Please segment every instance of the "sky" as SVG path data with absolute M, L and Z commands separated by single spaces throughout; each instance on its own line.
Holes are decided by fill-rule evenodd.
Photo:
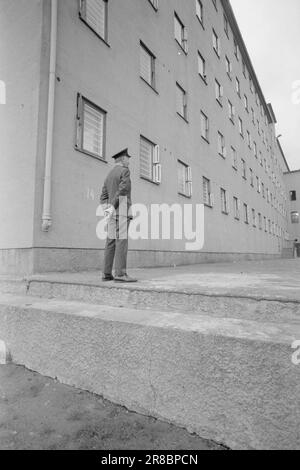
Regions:
M 277 120 L 277 135 L 282 134 L 281 143 L 291 170 L 300 169 L 300 0 L 230 0 L 233 9 L 260 84 L 267 102 L 272 104 Z

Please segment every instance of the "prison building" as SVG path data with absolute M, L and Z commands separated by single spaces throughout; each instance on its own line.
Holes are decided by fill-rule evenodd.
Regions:
M 102 185 L 113 164 L 112 155 L 127 147 L 131 155 L 132 199 L 137 204 L 204 205 L 204 247 L 193 251 L 186 250 L 185 239 L 139 239 L 130 241 L 129 266 L 158 266 L 245 259 L 262 259 L 285 256 L 290 253 L 289 228 L 289 198 L 284 175 L 289 168 L 276 136 L 276 118 L 271 104 L 266 102 L 229 1 L 225 0 L 62 0 L 10 0 L 0 4 L 0 30 L 1 78 L 6 88 L 6 104 L 0 107 L 1 118 L 0 135 L 1 148 L 0 201 L 1 226 L 0 237 L 0 272 L 33 272 L 101 268 L 105 243 L 96 237 L 97 209 Z
M 291 171 L 284 174 L 284 179 L 288 194 L 289 200 L 289 206 L 288 223 L 289 225 L 288 230 L 291 241 L 296 243 L 297 245 L 298 256 L 300 257 L 300 170 L 296 171 Z

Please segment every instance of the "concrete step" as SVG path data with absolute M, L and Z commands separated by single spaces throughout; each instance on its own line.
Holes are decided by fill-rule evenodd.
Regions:
M 166 311 L 152 309 L 126 308 L 54 299 L 43 299 L 29 295 L 20 296 L 7 294 L 0 296 L 0 339 L 6 346 L 12 360 L 44 375 L 58 378 L 61 382 L 94 392 L 133 411 L 160 418 L 188 429 L 204 438 L 211 439 L 235 449 L 300 449 L 300 366 L 293 365 L 291 343 L 300 338 L 300 325 L 295 323 L 257 322 L 253 320 L 215 317 L 194 312 Z M 115 289 L 101 288 L 97 295 L 110 292 L 112 298 L 116 293 Z
M 103 304 L 118 307 L 127 307 L 139 309 L 169 311 L 175 310 L 185 313 L 197 313 L 215 317 L 245 319 L 264 322 L 274 322 L 283 323 L 287 322 L 300 323 L 300 301 L 298 297 L 299 287 L 295 289 L 296 297 L 289 295 L 285 297 L 281 291 L 276 294 L 273 289 L 270 293 L 266 288 L 263 292 L 252 289 L 229 289 L 207 288 L 191 285 L 181 286 L 177 283 L 173 285 L 160 283 L 156 281 L 143 281 L 136 284 L 129 284 L 121 285 L 114 283 L 103 283 L 98 280 L 81 277 L 76 279 L 66 275 L 52 274 L 54 275 L 36 275 L 26 279 L 0 279 L 0 293 L 13 293 L 19 295 L 30 295 L 43 298 L 76 301 L 101 305 Z

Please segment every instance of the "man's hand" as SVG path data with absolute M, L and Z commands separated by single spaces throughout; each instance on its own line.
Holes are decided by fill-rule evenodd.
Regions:
M 104 210 L 105 217 L 108 219 L 110 219 L 114 213 L 115 211 L 114 207 L 112 205 L 108 207 Z

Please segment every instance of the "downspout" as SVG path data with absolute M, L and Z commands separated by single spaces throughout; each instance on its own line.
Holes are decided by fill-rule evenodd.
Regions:
M 48 98 L 47 126 L 46 147 L 45 167 L 44 184 L 43 208 L 42 219 L 42 231 L 48 232 L 52 224 L 51 209 L 51 189 L 53 148 L 54 111 L 55 97 L 56 66 L 57 46 L 57 33 L 58 11 L 58 0 L 51 0 L 51 26 L 50 49 L 49 83 Z

